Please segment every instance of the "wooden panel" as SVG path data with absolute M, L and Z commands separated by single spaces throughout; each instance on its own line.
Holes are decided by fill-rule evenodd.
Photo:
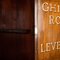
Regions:
M 38 0 L 38 60 L 60 60 L 60 0 Z
M 2 60 L 6 60 L 4 59 L 9 60 L 34 60 L 34 49 L 33 36 L 30 34 L 23 34 L 9 33 L 0 33 L 0 59 Z
M 6 28 L 4 29 L 17 29 L 15 28 L 22 29 L 20 28 L 24 29 L 27 29 L 32 28 L 33 21 L 34 20 L 30 18 L 33 18 L 33 1 L 29 0 L 19 0 L 21 1 L 17 0 L 2 0 L 0 4 L 1 6 L 1 12 L 0 12 L 1 14 L 0 18 L 1 16 L 0 21 L 0 28 L 2 29 Z M 23 3 L 23 1 L 24 1 L 24 2 Z
M 34 48 L 33 45 L 34 47 L 33 42 L 33 36 L 31 34 L 27 34 L 23 35 L 17 34 L 17 60 L 34 60 L 34 50 L 33 50 Z
M 17 42 L 16 37 L 16 33 L 14 34 L 10 34 L 12 33 L 8 34 L 10 33 L 0 33 L 0 59 L 2 60 L 6 60 L 4 59 L 9 60 L 16 60 L 16 51 L 17 53 L 16 48 L 16 40 Z
M 34 36 L 33 33 L 34 35 L 33 29 L 34 31 L 34 11 L 33 13 L 34 9 L 33 6 L 34 8 L 34 0 L 0 0 L 0 60 L 34 60 Z

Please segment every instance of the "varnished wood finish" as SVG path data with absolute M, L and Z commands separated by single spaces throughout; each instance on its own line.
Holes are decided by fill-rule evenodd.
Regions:
M 34 27 L 33 28 L 34 25 L 34 11 L 33 13 L 34 9 L 34 1 L 32 0 L 0 0 L 0 60 L 34 60 L 34 31 L 33 33 Z
M 60 60 L 60 49 L 56 49 L 56 46 L 54 50 L 53 51 L 50 45 L 49 49 L 50 47 L 50 51 L 41 52 L 41 44 L 44 44 L 44 47 L 42 48 L 46 49 L 46 43 L 49 43 L 54 42 L 52 43 L 60 41 L 60 23 L 59 25 L 55 23 L 56 24 L 50 24 L 48 23 L 49 19 L 49 15 L 51 15 L 55 16 L 54 18 L 56 18 L 56 16 L 59 16 L 60 16 L 60 12 L 55 12 L 55 14 L 53 10 L 53 12 L 49 12 L 48 10 L 48 12 L 44 12 L 41 7 L 43 6 L 41 5 L 45 2 L 48 2 L 48 4 L 51 3 L 54 7 L 54 4 L 58 5 L 59 4 L 60 6 L 60 0 L 38 0 L 38 60 Z M 56 6 L 56 8 L 57 8 L 57 7 Z

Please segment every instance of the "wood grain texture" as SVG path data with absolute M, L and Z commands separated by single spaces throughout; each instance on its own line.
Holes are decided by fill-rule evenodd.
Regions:
M 53 7 L 55 5 L 53 4 L 60 5 L 60 0 L 38 0 L 38 60 L 60 60 L 60 50 L 58 49 L 57 51 L 56 46 L 54 50 L 53 51 L 50 45 L 49 49 L 50 47 L 50 51 L 42 52 L 41 51 L 41 44 L 44 44 L 44 47 L 42 48 L 46 49 L 46 43 L 49 43 L 54 42 L 52 43 L 60 41 L 60 25 L 56 24 L 57 23 L 53 24 L 49 24 L 49 16 L 52 15 L 53 15 L 55 20 L 56 16 L 60 16 L 60 12 L 54 12 L 54 9 L 52 12 L 48 11 L 46 12 L 42 10 L 42 5 L 44 2 L 48 2 L 49 5 L 51 3 Z M 57 6 L 55 7 L 57 8 Z M 57 10 L 58 9 L 56 9 L 56 10 Z
M 33 13 L 34 9 L 34 0 L 0 0 L 0 60 L 34 60 L 34 36 L 33 33 L 34 35 L 33 29 L 34 31 L 34 11 Z

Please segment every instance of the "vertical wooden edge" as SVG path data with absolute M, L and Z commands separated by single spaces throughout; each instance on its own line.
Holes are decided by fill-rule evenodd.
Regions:
M 38 23 L 38 11 L 37 13 L 38 9 L 38 0 L 35 0 L 35 60 L 38 60 L 38 35 L 37 31 L 38 25 L 37 27 Z

